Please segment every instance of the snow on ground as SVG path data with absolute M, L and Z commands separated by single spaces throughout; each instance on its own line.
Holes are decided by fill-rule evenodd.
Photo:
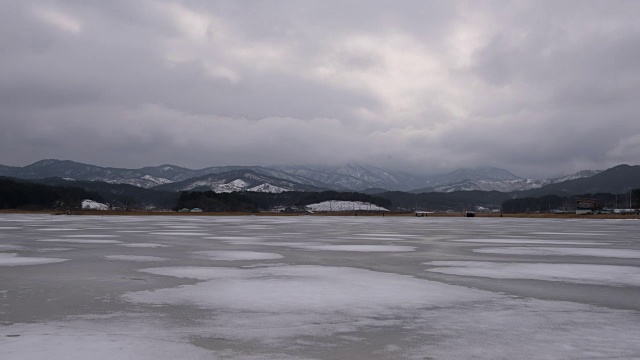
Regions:
M 173 183 L 173 181 L 165 178 L 159 177 L 154 177 L 150 175 L 146 175 L 142 177 L 142 179 L 147 180 L 157 185 Z
M 387 209 L 378 206 L 367 202 L 353 201 L 345 201 L 332 200 L 319 203 L 307 205 L 306 208 L 311 211 L 323 212 L 336 211 L 388 211 Z
M 246 189 L 250 184 L 240 179 L 236 179 L 228 183 L 218 184 L 210 186 L 213 192 L 220 193 L 229 193 L 233 192 L 242 191 Z
M 36 265 L 56 263 L 67 261 L 70 259 L 50 258 L 26 257 L 19 256 L 15 253 L 0 253 L 0 266 L 13 266 L 32 265 Z
M 568 282 L 573 283 L 616 286 L 640 286 L 640 267 L 630 266 L 584 264 L 557 264 L 535 263 L 507 263 L 472 261 L 433 261 L 424 264 L 436 267 L 426 270 L 445 274 L 503 279 L 525 279 Z
M 478 253 L 507 254 L 512 255 L 528 255 L 551 256 L 583 256 L 606 257 L 621 258 L 636 259 L 640 259 L 640 250 L 622 249 L 613 249 L 609 248 L 605 249 L 595 248 L 576 248 L 554 247 L 492 247 L 488 248 L 482 248 L 472 250 Z
M 97 202 L 92 200 L 87 199 L 82 201 L 82 209 L 93 210 L 109 210 L 109 205 Z
M 255 192 L 272 193 L 280 193 L 289 191 L 293 191 L 290 189 L 284 188 L 273 185 L 266 183 L 250 188 L 248 188 L 247 191 Z
M 107 255 L 104 259 L 111 260 L 131 261 L 138 262 L 148 262 L 165 261 L 169 259 L 165 258 L 152 256 L 130 255 Z
M 249 251 L 221 251 L 203 251 L 193 252 L 193 254 L 213 260 L 231 261 L 238 260 L 259 260 L 280 259 L 284 257 L 281 254 L 261 252 Z

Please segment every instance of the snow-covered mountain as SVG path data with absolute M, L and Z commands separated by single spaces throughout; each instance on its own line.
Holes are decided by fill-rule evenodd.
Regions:
M 486 166 L 482 167 L 458 169 L 449 173 L 426 178 L 399 172 L 387 171 L 373 166 L 360 164 L 349 164 L 337 166 L 216 166 L 195 170 L 168 164 L 137 169 L 103 167 L 66 160 L 46 159 L 24 167 L 15 167 L 0 165 L 0 175 L 26 179 L 39 179 L 51 177 L 78 180 L 103 181 L 112 184 L 127 184 L 148 189 L 179 191 L 205 189 L 223 192 L 243 190 L 254 191 L 276 192 L 305 189 L 312 191 L 326 189 L 345 191 L 367 191 L 375 188 L 377 193 L 389 190 L 420 192 L 446 192 L 476 190 L 510 192 L 534 189 L 547 185 L 569 180 L 592 176 L 600 171 L 587 170 L 553 179 L 530 179 L 519 177 L 505 170 Z M 242 179 L 248 184 L 233 183 L 236 178 L 221 177 L 218 175 L 244 171 L 265 179 L 258 181 Z
M 427 186 L 413 191 L 414 193 L 429 192 L 442 192 L 465 191 L 479 190 L 480 191 L 496 191 L 505 192 L 522 191 L 539 188 L 546 185 L 552 184 L 575 179 L 593 176 L 601 171 L 587 170 L 560 177 L 548 179 L 532 179 L 519 177 L 505 170 L 492 167 L 485 166 L 483 167 L 469 168 L 459 169 L 446 174 L 435 176 L 428 179 Z
M 361 190 L 371 188 L 381 188 L 390 190 L 408 191 L 424 184 L 424 179 L 423 177 L 397 172 L 392 173 L 373 166 L 360 164 L 348 164 L 337 166 L 277 166 L 273 168 L 289 174 L 313 181 L 315 185 L 322 184 L 326 187 L 338 190 Z
M 317 191 L 322 189 L 309 185 L 305 185 L 261 174 L 251 170 L 234 170 L 218 174 L 211 174 L 189 179 L 179 182 L 158 186 L 154 188 L 158 190 L 175 191 L 212 191 L 222 193 L 229 192 L 244 191 L 263 192 L 278 193 L 288 191 Z
M 349 201 L 331 200 L 318 203 L 307 205 L 306 208 L 311 211 L 322 212 L 358 211 L 390 211 L 387 209 L 367 202 L 355 201 Z

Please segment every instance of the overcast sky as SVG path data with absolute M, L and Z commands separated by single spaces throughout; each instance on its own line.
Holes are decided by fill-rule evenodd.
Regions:
M 67 1 L 4 0 L 0 2 L 0 164 L 23 166 L 44 158 L 66 159 L 105 166 L 136 167 L 168 163 L 195 168 L 217 165 L 335 164 L 358 162 L 415 173 L 432 174 L 464 167 L 489 165 L 507 169 L 520 176 L 539 177 L 564 174 L 584 169 L 602 169 L 622 163 L 638 164 L 640 149 L 640 1 L 310 1 L 155 1 L 151 0 Z

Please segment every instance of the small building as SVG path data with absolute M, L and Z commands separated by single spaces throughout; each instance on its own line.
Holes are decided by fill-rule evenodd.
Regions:
M 181 208 L 183 209 L 180 209 L 176 212 L 182 213 L 186 213 L 191 211 L 187 208 Z
M 593 214 L 598 212 L 603 208 L 595 199 L 591 198 L 578 198 L 576 208 L 576 214 L 580 215 Z
M 190 210 L 190 212 L 195 213 L 200 213 L 204 211 L 200 208 L 194 208 Z
M 429 213 L 430 214 L 433 214 L 433 212 L 423 211 L 415 211 L 415 216 L 418 217 L 427 217 Z

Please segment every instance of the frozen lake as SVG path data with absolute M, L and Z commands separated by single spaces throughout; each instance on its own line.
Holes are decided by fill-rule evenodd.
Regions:
M 471 218 L 353 217 L 63 216 L 29 215 L 0 215 L 0 358 L 5 359 L 469 359 L 640 359 L 640 222 L 631 220 Z

